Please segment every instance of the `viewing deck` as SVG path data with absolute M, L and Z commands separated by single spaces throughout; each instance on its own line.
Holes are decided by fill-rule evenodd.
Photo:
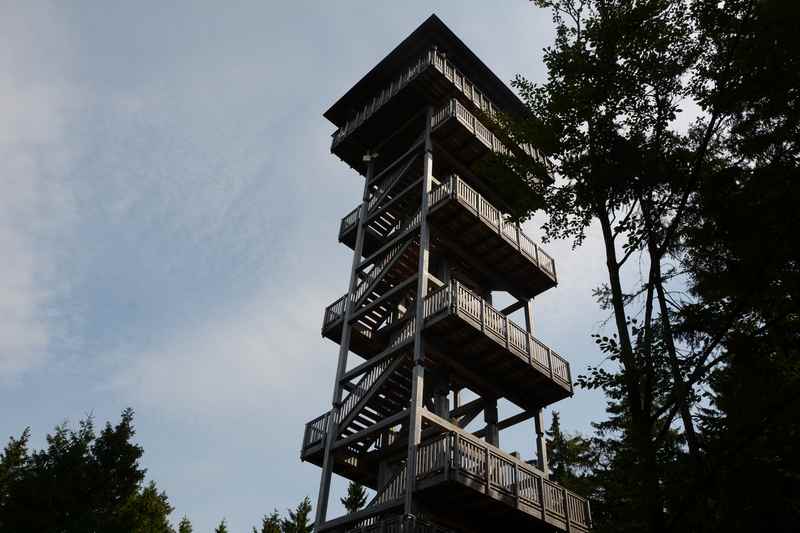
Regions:
M 523 408 L 537 408 L 571 396 L 573 391 L 569 363 L 563 358 L 479 296 L 458 281 L 454 281 L 429 293 L 425 300 L 425 313 L 424 332 L 431 342 L 431 347 L 443 364 L 456 364 L 482 376 L 484 381 L 505 390 L 504 395 Z M 371 342 L 353 345 L 354 352 L 368 359 L 394 346 L 401 347 L 413 337 L 414 321 L 407 319 L 401 323 L 373 332 L 354 331 L 352 336 L 363 335 Z M 326 309 L 322 335 L 337 342 L 341 334 L 343 297 Z
M 545 252 L 515 223 L 509 222 L 505 215 L 459 177 L 454 175 L 446 179 L 429 193 L 430 212 L 429 217 L 434 231 L 448 236 L 448 241 L 460 255 L 468 254 L 470 260 L 479 262 L 484 270 L 494 272 L 499 279 L 505 280 L 522 297 L 533 297 L 558 284 L 554 259 Z M 388 216 L 369 219 L 365 229 L 364 254 L 370 255 L 383 245 L 387 236 L 393 233 L 396 218 Z M 359 206 L 342 219 L 340 225 L 339 240 L 352 249 L 355 245 Z
M 361 169 L 361 158 L 365 146 L 372 146 L 386 134 L 386 125 L 393 123 L 399 126 L 418 111 L 428 105 L 439 107 L 446 104 L 435 116 L 432 125 L 434 129 L 444 123 L 449 116 L 457 117 L 465 121 L 470 120 L 469 127 L 490 148 L 496 151 L 508 151 L 474 115 L 483 113 L 491 117 L 501 110 L 454 64 L 441 51 L 430 49 L 422 54 L 416 61 L 412 61 L 396 78 L 364 103 L 354 115 L 332 135 L 331 151 L 355 169 Z M 528 145 L 514 147 L 549 168 L 546 158 L 535 148 Z
M 550 531 L 557 530 L 585 533 L 591 526 L 591 514 L 587 500 L 551 481 L 537 468 L 520 459 L 461 430 L 454 428 L 425 439 L 418 447 L 415 491 L 423 505 L 427 502 L 436 507 L 442 529 L 466 532 L 496 530 L 497 524 L 502 523 L 505 531 Z M 401 505 L 406 486 L 407 471 L 402 467 L 377 493 L 366 509 L 327 522 L 318 531 L 374 531 L 370 527 L 381 522 L 379 514 L 389 512 Z M 434 416 L 424 410 L 423 416 L 436 424 Z M 447 506 L 442 502 L 453 502 Z

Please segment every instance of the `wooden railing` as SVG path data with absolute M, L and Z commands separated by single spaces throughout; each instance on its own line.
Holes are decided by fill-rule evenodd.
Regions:
M 490 117 L 494 117 L 499 110 L 486 95 L 479 90 L 443 53 L 434 48 L 429 50 L 383 90 L 370 100 L 347 122 L 333 134 L 332 147 L 336 146 L 346 137 L 361 125 L 395 95 L 431 65 L 445 77 L 476 109 Z M 504 153 L 509 153 L 488 128 L 479 122 L 471 121 L 467 125 L 471 113 L 459 102 L 463 110 L 458 113 L 467 126 L 471 126 L 474 134 L 489 147 L 496 151 Z M 519 148 L 529 156 L 540 162 L 550 171 L 551 165 L 539 150 L 527 144 L 520 144 Z M 434 120 L 432 127 L 439 124 L 442 120 Z
M 511 152 L 503 142 L 470 111 L 458 99 L 452 98 L 449 103 L 435 112 L 431 120 L 431 130 L 436 129 L 450 118 L 456 118 L 468 131 L 474 135 L 489 149 L 496 153 L 509 156 Z M 548 172 L 552 171 L 550 162 L 546 159 L 540 151 L 527 144 L 520 144 L 516 147 L 530 157 L 544 166 Z
M 303 440 L 303 449 L 314 445 L 322 441 L 327 433 L 331 413 L 333 413 L 333 430 L 338 431 L 341 424 L 352 412 L 356 406 L 370 391 L 380 377 L 392 363 L 393 358 L 388 358 L 373 367 L 355 384 L 342 402 L 334 409 L 307 423 Z
M 331 324 L 337 321 L 344 316 L 346 299 L 346 295 L 344 295 L 328 306 L 324 312 L 323 325 L 323 329 L 327 328 Z
M 310 447 L 323 441 L 327 432 L 327 428 L 330 415 L 330 412 L 327 412 L 322 415 L 307 423 L 306 426 L 302 445 L 303 449 Z
M 454 198 L 471 210 L 485 223 L 499 233 L 514 246 L 527 258 L 554 279 L 556 276 L 554 259 L 545 252 L 528 236 L 522 231 L 516 223 L 509 222 L 507 216 L 495 207 L 456 174 L 447 178 L 439 185 L 429 192 L 429 205 L 433 207 L 449 198 Z M 357 223 L 359 206 L 341 220 L 341 233 L 346 233 L 351 227 Z M 409 227 L 418 224 L 418 214 L 405 227 Z M 399 223 L 396 230 L 405 231 Z M 388 234 L 395 233 L 390 230 Z
M 460 474 L 475 481 L 493 491 L 502 495 L 514 498 L 532 507 L 544 508 L 546 513 L 586 530 L 591 527 L 590 512 L 587 500 L 546 479 L 542 472 L 521 460 L 467 433 L 448 432 L 419 444 L 417 455 L 417 479 L 421 480 L 447 471 Z
M 508 221 L 508 217 L 495 207 L 457 175 L 452 175 L 441 186 L 430 193 L 430 207 L 434 206 L 448 198 L 454 198 L 471 210 L 486 224 L 495 230 L 517 248 L 520 252 L 554 279 L 556 278 L 554 259 L 544 251 L 514 223 Z
M 428 294 L 424 303 L 425 317 L 426 319 L 446 309 L 459 312 L 470 319 L 487 334 L 496 339 L 513 353 L 533 366 L 537 366 L 552 378 L 572 389 L 569 363 L 563 358 L 495 308 L 457 280 L 456 279 Z
M 346 533 L 456 533 L 452 530 L 444 528 L 426 520 L 417 517 L 409 516 L 405 517 L 401 516 L 391 516 L 391 517 L 379 519 L 377 516 L 370 520 L 366 520 L 358 524 L 352 529 L 348 529 Z
M 369 289 L 373 287 L 375 282 L 382 274 L 387 265 L 389 265 L 397 253 L 401 252 L 405 242 L 398 241 L 386 252 L 384 256 L 357 284 L 355 289 L 351 294 L 351 299 L 353 303 L 359 302 L 366 294 Z M 324 311 L 323 324 L 322 329 L 324 330 L 344 316 L 346 298 L 346 294 L 328 306 Z M 403 223 L 399 224 L 396 232 L 398 236 L 414 229 L 419 225 L 421 218 L 421 213 L 418 211 L 415 215 Z
M 407 468 L 403 465 L 376 494 L 366 507 L 375 506 L 394 501 L 403 498 L 406 490 Z
M 336 131 L 333 135 L 332 147 L 336 146 L 346 137 L 362 124 L 380 108 L 413 80 L 413 79 L 430 65 L 432 61 L 431 53 L 427 53 L 410 67 L 403 71 L 401 75 L 393 81 L 379 93 L 365 104 L 365 106 L 351 119 L 343 126 Z
M 389 367 L 393 360 L 388 358 L 373 367 L 367 372 L 362 377 L 349 393 L 339 406 L 335 410 L 335 416 L 334 421 L 337 429 L 341 422 L 351 414 L 353 409 L 370 390 L 384 371 Z

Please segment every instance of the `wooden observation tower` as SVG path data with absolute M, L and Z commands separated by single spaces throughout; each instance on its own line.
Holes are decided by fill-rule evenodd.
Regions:
M 497 111 L 514 114 L 525 112 L 521 101 L 435 15 L 430 17 L 332 106 L 324 115 L 339 129 L 333 135 L 332 152 L 365 177 L 362 202 L 340 221 L 339 240 L 354 251 L 347 293 L 325 309 L 321 334 L 340 345 L 331 409 L 306 425 L 300 457 L 322 467 L 315 531 L 376 532 L 587 531 L 591 526 L 588 502 L 549 479 L 541 408 L 573 395 L 569 362 L 534 336 L 533 299 L 558 283 L 554 261 L 517 225 L 502 215 L 508 199 L 481 174 L 479 162 L 493 152 L 512 152 L 545 161 L 532 146 L 505 146 L 487 125 L 486 117 Z M 363 510 L 332 519 L 326 515 L 333 472 L 373 489 L 377 494 Z M 500 431 L 532 419 L 531 460 L 500 449 Z M 492 306 L 492 292 L 507 292 L 515 302 L 501 310 Z M 506 400 L 519 412 L 504 419 L 498 419 L 498 400 Z

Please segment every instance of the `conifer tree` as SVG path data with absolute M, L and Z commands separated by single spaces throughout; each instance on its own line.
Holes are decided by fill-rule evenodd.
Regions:
M 184 515 L 180 521 L 178 525 L 178 533 L 193 533 L 193 527 L 188 517 Z
M 214 533 L 228 533 L 228 530 L 226 524 L 226 520 L 224 517 L 216 528 L 215 527 Z
M 275 509 L 270 515 L 266 515 L 262 518 L 262 522 L 260 530 L 253 527 L 253 533 L 282 533 L 281 520 L 278 512 Z
M 282 520 L 283 533 L 311 533 L 311 527 L 309 519 L 312 507 L 309 497 L 305 497 L 298 505 L 294 511 L 290 510 L 288 512 L 290 518 Z
M 345 498 L 341 498 L 340 500 L 342 504 L 349 513 L 353 513 L 361 509 L 366 504 L 367 498 L 365 488 L 359 483 L 351 481 L 348 486 L 347 495 Z

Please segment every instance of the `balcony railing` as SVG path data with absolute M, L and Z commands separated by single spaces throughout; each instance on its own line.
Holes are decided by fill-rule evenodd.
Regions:
M 499 110 L 484 93 L 479 90 L 443 53 L 434 48 L 427 51 L 398 77 L 368 102 L 347 122 L 333 134 L 332 148 L 334 147 L 361 125 L 427 68 L 432 66 L 439 72 L 477 109 L 489 116 L 494 116 Z M 469 128 L 472 124 L 472 131 L 489 147 L 498 152 L 508 153 L 504 146 L 496 140 L 489 130 L 469 113 L 462 104 L 463 111 L 458 114 L 466 121 L 468 116 L 472 117 L 470 124 L 465 123 Z M 529 156 L 543 163 L 549 170 L 550 166 L 545 157 L 535 148 L 527 144 L 520 144 L 519 148 Z M 438 125 L 445 116 L 437 120 L 433 120 L 432 127 Z
M 329 423 L 330 411 L 329 411 L 307 423 L 304 434 L 302 446 L 303 449 L 319 444 L 323 442 L 327 433 L 328 423 Z
M 515 355 L 549 375 L 551 379 L 559 382 L 571 389 L 571 375 L 569 365 L 567 361 L 540 341 L 458 281 L 452 281 L 429 294 L 425 299 L 424 306 L 426 319 L 448 309 L 456 311 L 470 319 L 488 335 L 493 337 Z
M 433 62 L 433 58 L 432 53 L 427 53 L 408 68 L 397 78 L 373 98 L 350 120 L 333 134 L 332 146 L 334 147 L 362 124 L 387 102 L 406 86 Z
M 508 221 L 508 217 L 496 208 L 458 176 L 453 175 L 430 193 L 430 206 L 433 207 L 449 197 L 457 200 L 469 208 L 485 223 L 494 229 L 529 259 L 548 274 L 555 279 L 555 266 L 553 258 L 546 253 L 514 223 Z
M 546 519 L 569 526 L 564 529 L 586 531 L 591 528 L 591 517 L 589 504 L 586 499 L 549 480 L 540 470 L 492 445 L 462 431 L 448 431 L 423 442 L 417 447 L 416 478 L 418 486 L 428 480 L 434 484 L 450 480 L 465 482 L 502 501 L 514 501 L 517 508 L 537 518 Z M 406 468 L 402 467 L 376 495 L 371 504 L 363 510 L 367 513 L 372 506 L 384 505 L 403 499 L 406 489 Z M 378 523 L 379 519 L 373 516 L 360 520 L 352 531 L 372 531 L 369 527 Z
M 555 380 L 571 388 L 571 376 L 568 362 L 563 358 L 479 296 L 461 283 L 455 280 L 450 283 L 442 286 L 426 296 L 424 303 L 424 311 L 426 319 L 447 309 L 455 311 L 471 320 L 487 334 L 493 337 L 517 356 L 535 366 Z M 323 330 L 342 316 L 345 295 L 326 308 Z M 413 334 L 413 321 L 409 321 L 403 329 L 404 339 Z
M 541 510 L 546 514 L 583 530 L 591 528 L 591 515 L 587 500 L 571 492 L 546 478 L 541 471 L 489 444 L 466 433 L 449 432 L 419 445 L 417 456 L 417 481 L 440 474 L 451 475 L 455 473 L 474 481 L 501 496 L 512 498 L 528 507 Z
M 434 130 L 451 118 L 455 118 L 490 150 L 501 155 L 510 155 L 510 151 L 502 141 L 457 99 L 452 99 L 449 103 L 437 111 L 431 119 L 431 129 Z M 545 166 L 548 172 L 552 172 L 552 166 L 539 150 L 525 143 L 515 145 L 527 155 Z
M 508 221 L 508 217 L 496 208 L 462 179 L 455 175 L 449 177 L 429 193 L 429 204 L 431 208 L 448 199 L 452 198 L 457 200 L 473 211 L 485 223 L 494 229 L 514 246 L 532 262 L 538 266 L 554 279 L 556 275 L 554 259 L 544 251 L 514 223 Z M 356 208 L 343 218 L 340 225 L 340 235 L 347 233 L 358 222 L 359 207 Z

